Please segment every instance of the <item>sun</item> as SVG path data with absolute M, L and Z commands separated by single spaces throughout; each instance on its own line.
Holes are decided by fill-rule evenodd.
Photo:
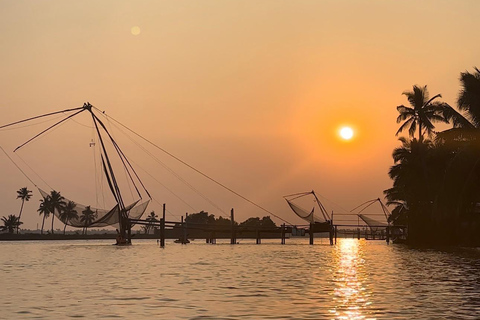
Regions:
M 349 140 L 353 138 L 354 134 L 354 132 L 352 128 L 347 126 L 345 126 L 341 128 L 339 132 L 341 138 L 345 140 Z
M 135 36 L 139 35 L 141 32 L 141 30 L 139 26 L 133 26 L 131 29 L 131 34 Z

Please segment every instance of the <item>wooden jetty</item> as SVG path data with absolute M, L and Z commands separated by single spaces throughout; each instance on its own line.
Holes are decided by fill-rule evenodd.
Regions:
M 221 225 L 205 224 L 186 222 L 182 216 L 181 221 L 166 221 L 165 216 L 165 205 L 164 203 L 162 218 L 158 221 L 135 219 L 129 219 L 129 225 L 148 225 L 158 230 L 159 241 L 160 247 L 165 247 L 165 239 L 177 239 L 177 243 L 187 244 L 190 239 L 205 239 L 206 243 L 215 244 L 217 239 L 230 239 L 230 245 L 238 244 L 237 239 L 255 239 L 257 244 L 261 244 L 261 239 L 280 239 L 282 244 L 286 244 L 287 235 L 292 234 L 292 230 L 297 226 L 283 224 L 279 227 L 249 227 L 239 226 L 235 224 L 234 215 L 234 209 L 231 210 L 230 225 Z M 304 233 L 309 233 L 310 245 L 314 245 L 314 234 L 325 232 L 329 234 L 330 244 L 336 243 L 336 228 L 329 222 L 324 223 L 311 223 Z
M 147 225 L 157 230 L 159 238 L 160 247 L 165 247 L 165 239 L 176 239 L 177 243 L 188 244 L 190 239 L 205 239 L 206 243 L 215 244 L 217 239 L 230 239 L 231 245 L 238 244 L 237 239 L 255 239 L 257 244 L 261 244 L 262 238 L 276 239 L 280 238 L 282 244 L 286 244 L 287 235 L 292 235 L 294 231 L 301 230 L 304 235 L 308 232 L 310 245 L 314 244 L 315 234 L 322 233 L 328 233 L 330 245 L 336 244 L 338 234 L 349 234 L 353 237 L 360 239 L 362 235 L 361 228 L 363 228 L 363 235 L 366 240 L 385 240 L 388 244 L 393 239 L 398 239 L 405 235 L 406 226 L 395 226 L 388 224 L 377 224 L 379 225 L 368 224 L 368 228 L 364 225 L 350 225 L 334 224 L 331 218 L 324 222 L 319 222 L 311 221 L 309 225 L 299 226 L 289 225 L 283 224 L 279 227 L 240 226 L 235 223 L 234 214 L 234 209 L 231 209 L 230 219 L 230 223 L 221 225 L 213 224 L 187 222 L 182 215 L 180 222 L 176 221 L 166 221 L 165 216 L 166 206 L 164 203 L 162 218 L 158 221 L 135 219 L 129 219 L 128 225 L 132 226 L 136 224 L 141 225 Z M 338 229 L 340 228 L 355 228 L 350 230 Z

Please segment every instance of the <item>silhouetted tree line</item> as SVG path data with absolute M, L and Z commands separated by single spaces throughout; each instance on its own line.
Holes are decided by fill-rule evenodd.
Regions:
M 82 234 L 87 234 L 88 227 L 90 227 L 97 217 L 97 212 L 92 210 L 91 206 L 86 206 L 84 210 L 79 214 L 76 203 L 72 201 L 67 201 L 58 191 L 52 190 L 50 194 L 40 200 L 40 205 L 37 211 L 43 217 L 42 221 L 41 234 L 43 234 L 44 225 L 45 219 L 52 215 L 51 233 L 54 234 L 54 227 L 55 209 L 59 214 L 59 218 L 62 223 L 64 223 L 64 228 L 63 232 L 65 235 L 66 227 L 71 221 L 78 219 L 83 225 Z
M 474 73 L 464 72 L 460 75 L 461 90 L 455 108 L 444 102 L 438 101 L 440 94 L 430 98 L 426 87 L 413 86 L 413 90 L 404 92 L 410 105 L 396 107 L 399 112 L 397 123 L 402 123 L 397 134 L 408 129 L 409 137 L 400 137 L 401 145 L 393 151 L 394 164 L 389 171 L 389 175 L 393 182 L 393 187 L 384 191 L 388 204 L 394 206 L 390 220 L 394 224 L 408 226 L 408 242 L 412 244 L 445 244 L 480 245 L 480 70 L 476 67 Z M 451 123 L 452 128 L 436 133 L 434 123 Z
M 197 213 L 189 214 L 185 219 L 186 223 L 200 224 L 220 226 L 231 226 L 231 220 L 220 216 L 216 219 L 214 215 L 204 211 L 201 211 Z M 243 222 L 239 223 L 235 221 L 234 224 L 239 227 L 263 227 L 267 228 L 272 227 L 276 227 L 276 225 L 269 216 L 266 216 L 261 219 L 257 217 L 248 219 Z

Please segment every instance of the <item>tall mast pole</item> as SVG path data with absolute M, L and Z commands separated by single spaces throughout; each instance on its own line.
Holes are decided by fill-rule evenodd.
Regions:
M 112 192 L 118 205 L 119 210 L 118 214 L 120 234 L 125 240 L 126 236 L 127 222 L 127 215 L 125 207 L 116 179 L 105 145 L 98 125 L 96 117 L 91 109 L 93 107 L 88 103 L 84 104 L 84 108 L 88 110 L 91 114 L 100 143 L 102 148 L 104 158 L 105 156 L 106 165 L 104 165 L 106 178 L 111 181 L 113 186 Z

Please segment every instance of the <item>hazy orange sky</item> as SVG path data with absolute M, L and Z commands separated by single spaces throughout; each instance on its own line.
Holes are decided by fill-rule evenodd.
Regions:
M 415 85 L 428 85 L 431 95 L 441 93 L 445 102 L 455 105 L 459 89 L 459 73 L 479 65 L 480 45 L 478 40 L 480 1 L 352 1 L 121 1 L 32 1 L 0 1 L 0 76 L 2 124 L 45 113 L 80 106 L 87 101 L 190 164 L 292 223 L 303 223 L 287 208 L 283 195 L 315 189 L 326 201 L 327 210 L 336 210 L 333 202 L 348 210 L 367 200 L 383 196 L 382 191 L 392 185 L 386 172 L 392 164 L 391 153 L 397 144 L 396 106 L 408 103 L 401 93 Z M 87 116 L 83 116 L 18 151 L 19 155 L 51 186 L 67 197 L 87 205 L 97 203 L 92 148 L 88 146 L 93 133 Z M 166 202 L 171 216 L 202 210 L 223 216 L 234 206 L 237 220 L 267 214 L 175 163 L 157 151 L 151 151 L 221 209 L 222 213 L 129 142 L 120 132 L 116 136 L 126 152 L 141 168 L 138 172 L 156 200 L 149 208 L 161 213 L 160 204 Z M 41 220 L 37 213 L 40 196 L 35 187 L 0 153 L 2 215 L 18 214 L 21 202 L 15 199 L 17 190 L 27 185 L 34 193 L 34 198 L 25 205 L 23 228 L 35 228 Z M 9 152 L 53 121 L 31 127 L 0 131 L 0 145 Z M 343 123 L 352 126 L 357 134 L 351 142 L 340 141 L 337 131 Z M 45 187 L 42 181 L 34 177 L 37 184 Z

